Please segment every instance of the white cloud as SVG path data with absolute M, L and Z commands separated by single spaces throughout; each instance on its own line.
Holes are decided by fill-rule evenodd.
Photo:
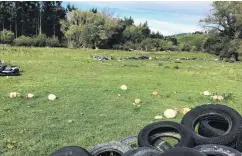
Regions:
M 134 10 L 132 9 L 151 11 L 170 12 L 177 13 L 196 14 L 200 14 L 200 15 L 208 12 L 211 8 L 212 1 L 165 1 L 137 1 L 139 2 L 131 1 L 92 1 L 88 2 L 84 2 L 90 5 L 92 5 L 100 7 L 117 8 L 122 9 L 127 9 Z
M 100 7 L 97 9 L 102 9 L 106 7 L 115 12 L 114 16 L 117 17 L 117 16 L 121 18 L 125 16 L 127 17 L 131 16 L 135 20 L 135 24 L 143 23 L 147 20 L 149 26 L 152 31 L 158 31 L 164 35 L 170 35 L 180 33 L 187 33 L 197 31 L 201 31 L 203 27 L 199 27 L 199 20 L 204 17 L 208 14 L 211 7 L 212 1 L 180 1 L 182 2 L 174 1 L 158 1 L 156 2 L 152 1 L 141 2 L 129 1 L 123 2 L 125 1 L 86 1 L 84 2 L 76 2 L 81 8 L 86 5 L 86 7 Z
M 193 25 L 189 24 L 189 25 L 178 23 L 169 22 L 165 21 L 157 20 L 151 20 L 141 19 L 135 18 L 134 21 L 135 24 L 137 25 L 146 21 L 147 21 L 149 26 L 152 31 L 159 31 L 161 34 L 166 35 L 171 35 L 181 33 L 187 33 L 191 32 L 200 31 L 203 29 L 197 25 Z

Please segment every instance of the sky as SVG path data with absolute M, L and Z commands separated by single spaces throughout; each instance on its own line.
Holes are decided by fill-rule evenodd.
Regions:
M 88 10 L 92 8 L 96 8 L 99 10 L 107 9 L 114 13 L 114 17 L 124 18 L 125 16 L 130 18 L 130 16 L 134 19 L 134 23 L 137 25 L 146 21 L 147 21 L 149 26 L 152 31 L 158 31 L 162 34 L 166 36 L 167 35 L 172 35 L 180 33 L 188 33 L 198 31 L 203 31 L 201 24 L 199 24 L 199 20 L 207 16 L 212 8 L 212 1 L 152 1 L 120 1 L 78 1 L 80 2 L 74 1 L 64 1 L 63 4 L 65 7 L 69 2 L 74 5 L 81 10 Z

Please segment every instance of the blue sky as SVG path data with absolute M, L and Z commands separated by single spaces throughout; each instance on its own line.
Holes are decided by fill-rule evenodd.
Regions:
M 200 24 L 199 25 L 199 20 L 209 14 L 209 12 L 212 8 L 211 5 L 213 1 L 152 1 L 122 1 L 84 1 L 76 2 L 78 1 L 72 2 L 70 1 L 70 3 L 75 5 L 78 8 L 82 10 L 88 10 L 94 7 L 100 10 L 107 9 L 114 13 L 114 17 L 118 17 L 123 18 L 124 16 L 128 17 L 130 16 L 134 18 L 135 24 L 143 23 L 147 20 L 149 26 L 152 31 L 158 31 L 165 35 L 170 35 L 180 33 L 184 33 L 193 32 L 199 30 L 203 30 Z M 64 6 L 69 3 L 69 1 L 64 1 L 63 4 Z

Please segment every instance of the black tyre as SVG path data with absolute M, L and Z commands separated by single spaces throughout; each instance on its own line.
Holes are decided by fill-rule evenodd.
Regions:
M 236 147 L 235 147 L 238 151 L 242 152 L 242 129 L 241 129 L 236 142 Z
M 198 130 L 198 134 L 206 137 L 215 137 L 222 136 L 228 129 L 228 125 L 227 121 L 226 121 L 222 118 L 215 118 L 211 120 L 202 120 L 199 124 Z M 236 142 L 235 141 L 232 145 L 228 145 L 231 146 L 229 147 L 236 148 Z
M 49 155 L 52 156 L 92 156 L 87 150 L 81 147 L 75 146 L 66 146 L 68 147 L 64 147 L 60 149 L 59 149 L 51 154 Z
M 170 121 L 166 121 L 162 122 L 159 122 L 151 124 L 145 127 L 139 132 L 138 139 L 138 143 L 140 147 L 154 147 L 150 139 L 152 136 L 161 134 L 170 133 L 175 134 L 179 134 L 180 138 L 178 143 L 174 146 L 177 147 L 192 147 L 193 145 L 193 141 L 191 135 L 191 134 L 188 129 L 184 126 L 178 123 Z M 167 135 L 166 137 L 172 137 L 168 135 Z
M 160 155 L 163 156 L 206 156 L 205 154 L 201 153 L 194 149 L 185 147 L 178 147 L 174 148 Z
M 206 137 L 217 137 L 222 135 L 228 130 L 228 126 L 227 122 L 223 120 L 219 120 L 220 118 L 212 120 L 202 120 L 199 124 L 198 130 L 198 134 L 199 134 Z
M 125 153 L 123 156 L 161 156 L 162 153 L 159 151 L 153 148 L 149 147 L 138 147 L 140 148 L 133 149 Z
M 104 143 L 96 145 L 96 146 L 89 150 L 89 151 L 92 155 L 93 156 L 121 156 L 128 151 L 131 150 L 131 147 L 128 146 L 119 142 L 107 142 L 109 143 Z
M 181 123 L 189 129 L 192 133 L 193 138 L 196 144 L 196 145 L 207 144 L 217 144 L 226 145 L 230 146 L 235 143 L 240 129 L 240 126 L 242 122 L 240 114 L 233 109 L 224 105 L 214 104 L 208 104 L 210 105 L 205 105 L 199 106 L 195 108 L 190 111 L 185 115 L 184 116 L 181 122 Z M 196 125 L 203 120 L 210 120 L 214 118 L 219 118 L 217 117 L 223 118 L 228 124 L 228 130 L 221 136 L 219 136 L 211 138 L 202 136 L 196 133 L 195 130 Z
M 128 136 L 120 140 L 120 143 L 130 146 L 131 148 L 135 148 L 138 147 L 138 137 L 134 135 L 129 135 L 131 136 Z
M 173 133 L 165 132 L 167 133 L 158 133 L 149 137 L 149 141 L 153 147 L 154 147 L 160 151 L 167 151 L 171 149 L 172 147 L 172 145 L 168 143 L 168 142 L 163 139 L 164 137 L 168 137 L 168 136 L 177 140 L 178 143 L 180 139 L 180 135 L 178 133 L 178 137 L 176 137 L 177 133 L 176 135 Z
M 209 144 L 205 145 L 200 145 L 193 148 L 198 151 L 207 155 L 218 156 L 241 156 L 241 153 L 238 151 L 232 148 L 226 146 L 220 145 Z

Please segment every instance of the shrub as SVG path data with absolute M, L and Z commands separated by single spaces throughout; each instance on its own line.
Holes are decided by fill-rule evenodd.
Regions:
M 160 48 L 160 50 L 164 50 L 163 51 L 165 50 L 169 50 L 173 45 L 174 44 L 170 41 L 166 40 L 160 40 L 159 44 Z
M 46 42 L 46 46 L 51 47 L 59 47 L 60 45 L 59 41 L 57 37 L 53 37 L 51 38 L 47 38 Z
M 143 40 L 140 45 L 142 49 L 143 50 L 147 51 L 151 51 L 151 50 L 153 47 L 153 40 L 151 38 L 147 38 Z
M 183 45 L 184 44 L 189 44 L 191 46 L 196 47 L 192 49 L 196 51 L 201 51 L 203 47 L 203 45 L 208 36 L 209 35 L 203 34 L 187 34 L 189 35 L 179 36 L 177 37 L 179 44 Z
M 171 51 L 179 51 L 179 47 L 175 45 L 173 45 L 168 49 Z
M 60 47 L 68 47 L 68 39 L 64 37 L 60 40 L 59 41 Z
M 2 31 L 0 31 L 0 43 L 12 43 L 14 39 L 14 33 L 5 29 Z
M 53 47 L 59 47 L 60 45 L 59 41 L 57 37 L 49 38 L 47 38 L 45 34 L 40 34 L 42 35 L 39 35 L 35 37 L 21 36 L 14 40 L 13 44 L 16 46 L 29 46 L 42 47 L 46 46 Z
M 182 45 L 181 46 L 181 51 L 191 51 L 192 50 L 192 46 L 186 43 Z
M 161 47 L 160 49 L 160 43 L 161 39 L 157 39 L 148 38 L 144 39 L 140 44 L 140 48 L 143 50 L 148 51 L 160 51 Z
M 128 50 L 135 49 L 135 44 L 133 42 L 129 41 L 125 42 L 125 43 L 122 47 L 123 50 Z
M 211 53 L 217 55 L 219 55 L 223 48 L 224 47 L 223 38 L 217 35 L 212 35 L 208 37 L 205 41 L 203 45 L 203 48 L 205 52 Z
M 33 39 L 30 37 L 25 36 L 21 36 L 19 37 L 13 41 L 13 42 L 15 46 L 32 46 L 34 43 Z
M 46 44 L 47 38 L 45 34 L 41 34 L 33 38 L 33 45 L 32 46 L 40 47 L 44 47 Z
M 119 44 L 114 44 L 113 47 L 113 49 L 118 50 L 122 49 L 122 46 Z
M 165 37 L 165 40 L 168 41 L 172 42 L 173 45 L 178 45 L 178 41 L 177 38 L 173 37 Z
M 199 47 L 193 46 L 191 46 L 191 50 L 192 52 L 196 52 L 200 50 Z

